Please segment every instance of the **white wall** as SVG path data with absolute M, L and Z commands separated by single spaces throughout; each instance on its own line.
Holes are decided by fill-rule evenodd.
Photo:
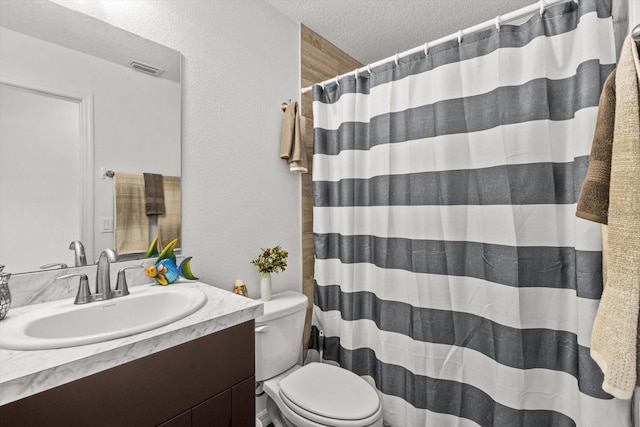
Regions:
M 636 25 L 640 25 L 640 0 L 629 0 L 629 22 L 630 26 L 629 29 L 631 31 Z
M 181 52 L 184 56 L 183 83 L 182 175 L 183 181 L 183 253 L 193 256 L 192 269 L 203 281 L 230 290 L 236 277 L 244 280 L 252 297 L 259 297 L 259 274 L 249 262 L 258 255 L 261 247 L 281 244 L 290 254 L 288 270 L 273 277 L 274 292 L 290 289 L 301 290 L 300 177 L 289 172 L 285 162 L 279 158 L 279 141 L 282 118 L 280 103 L 286 99 L 299 99 L 299 27 L 296 23 L 261 1 L 140 0 L 123 2 L 108 1 L 54 0 L 59 4 L 78 10 Z

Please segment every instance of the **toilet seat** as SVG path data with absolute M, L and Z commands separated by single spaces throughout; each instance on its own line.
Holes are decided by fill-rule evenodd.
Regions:
M 280 395 L 280 401 L 287 409 L 287 411 L 283 411 L 290 421 L 294 421 L 294 425 L 300 427 L 359 427 L 382 426 L 382 411 L 381 409 L 368 418 L 356 420 L 345 420 L 325 417 L 309 412 L 302 408 L 298 407 Z
M 312 363 L 302 367 L 281 380 L 279 384 L 279 395 L 283 403 L 292 411 L 305 419 L 329 426 L 359 427 L 371 425 L 381 417 L 381 406 L 378 394 L 366 381 L 350 371 L 328 364 Z

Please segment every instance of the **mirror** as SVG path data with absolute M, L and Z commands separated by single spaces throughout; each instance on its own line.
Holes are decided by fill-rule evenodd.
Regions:
M 44 264 L 60 262 L 74 267 L 74 252 L 69 249 L 71 241 L 80 240 L 84 245 L 87 260 L 90 265 L 104 248 L 114 248 L 114 179 L 105 175 L 106 170 L 181 176 L 181 56 L 179 52 L 91 17 L 45 0 L 32 0 L 27 2 L 3 2 L 0 6 L 0 159 L 0 264 L 7 264 L 5 271 L 16 273 L 36 271 Z M 154 220 L 151 216 L 150 238 L 154 237 Z M 142 257 L 142 253 L 123 257 L 127 259 Z

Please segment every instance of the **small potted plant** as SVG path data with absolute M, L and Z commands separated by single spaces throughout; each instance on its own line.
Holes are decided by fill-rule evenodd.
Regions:
M 250 262 L 257 266 L 261 276 L 261 299 L 267 301 L 271 299 L 272 289 L 271 273 L 277 273 L 286 269 L 287 263 L 288 252 L 284 250 L 279 245 L 272 248 L 261 248 L 261 254 L 255 259 Z

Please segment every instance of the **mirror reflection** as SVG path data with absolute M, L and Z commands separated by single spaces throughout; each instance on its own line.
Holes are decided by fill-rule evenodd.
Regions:
M 54 264 L 51 268 L 77 265 L 81 253 L 90 265 L 103 248 L 115 248 L 120 260 L 142 257 L 152 239 L 164 228 L 166 242 L 180 236 L 181 220 L 180 168 L 181 118 L 181 54 L 176 51 L 83 14 L 43 0 L 25 2 L 6 2 L 0 15 L 0 163 L 0 262 L 12 273 L 35 271 L 44 265 Z M 169 212 L 162 214 L 157 210 L 145 211 L 145 174 L 155 177 Z M 134 185 L 127 181 L 125 191 L 115 192 L 115 186 L 129 176 L 135 176 Z M 107 170 L 116 172 L 108 177 Z M 129 235 L 131 229 L 138 234 Z

